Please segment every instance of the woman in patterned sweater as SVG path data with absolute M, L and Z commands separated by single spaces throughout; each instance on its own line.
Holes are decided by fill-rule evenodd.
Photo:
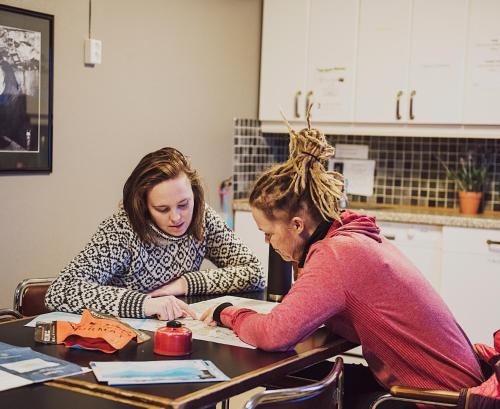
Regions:
M 194 315 L 187 305 L 175 295 L 216 294 L 259 290 L 265 287 L 262 268 L 258 260 L 234 234 L 212 208 L 205 203 L 203 190 L 199 178 L 182 153 L 173 148 L 164 148 L 147 155 L 140 161 L 126 182 L 123 191 L 123 208 L 100 224 L 99 228 L 85 248 L 72 260 L 50 287 L 44 300 L 49 309 L 77 313 L 87 308 L 123 317 L 137 317 L 157 316 L 161 319 L 173 319 L 181 316 Z M 204 257 L 216 265 L 215 269 L 200 270 Z

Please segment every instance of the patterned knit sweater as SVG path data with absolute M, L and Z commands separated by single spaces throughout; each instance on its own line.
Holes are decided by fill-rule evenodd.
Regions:
M 215 294 L 259 290 L 265 287 L 262 267 L 258 260 L 242 242 L 234 234 L 212 208 L 206 205 L 204 219 L 204 236 L 201 242 L 189 234 L 179 237 L 170 236 L 155 228 L 160 244 L 145 244 L 134 231 L 125 211 L 121 210 L 103 222 L 87 245 L 60 274 L 50 287 L 46 295 L 45 302 L 48 308 L 61 311 L 79 313 L 86 308 L 92 308 L 101 312 L 120 316 L 141 318 L 145 316 L 143 305 L 148 293 L 181 276 L 187 280 L 188 295 L 199 294 Z M 218 268 L 199 271 L 204 258 L 210 260 Z

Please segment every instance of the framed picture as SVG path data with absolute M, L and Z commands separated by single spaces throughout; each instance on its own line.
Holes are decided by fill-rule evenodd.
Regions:
M 3 5 L 0 4 L 0 172 L 52 172 L 52 138 L 53 84 L 53 36 L 54 16 Z

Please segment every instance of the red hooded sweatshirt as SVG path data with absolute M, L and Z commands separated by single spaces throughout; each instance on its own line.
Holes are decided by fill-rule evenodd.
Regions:
M 289 350 L 323 324 L 334 333 L 362 345 L 364 357 L 378 381 L 387 388 L 398 385 L 422 388 L 455 390 L 479 384 L 483 377 L 469 342 L 442 299 L 415 266 L 392 244 L 380 235 L 374 218 L 347 211 L 342 214 L 342 223 L 334 222 L 324 238 L 311 245 L 302 272 L 283 301 L 268 314 L 259 314 L 251 310 L 229 307 L 222 310 L 220 317 L 223 325 L 233 329 L 242 340 L 261 349 L 272 351 Z

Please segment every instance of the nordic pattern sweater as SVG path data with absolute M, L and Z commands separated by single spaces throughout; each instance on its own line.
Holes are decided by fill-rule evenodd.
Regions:
M 222 324 L 233 329 L 243 341 L 266 350 L 287 350 L 308 336 L 324 323 L 331 332 L 362 345 L 364 357 L 378 381 L 387 388 L 396 385 L 435 389 L 455 390 L 480 383 L 482 376 L 469 342 L 442 299 L 414 265 L 386 239 L 381 237 L 374 218 L 347 211 L 342 214 L 343 225 L 335 221 L 324 238 L 310 246 L 302 272 L 283 301 L 265 316 L 250 310 L 227 307 L 221 313 Z
M 61 311 L 79 313 L 86 308 L 92 308 L 101 312 L 120 316 L 141 318 L 145 316 L 143 305 L 147 293 L 183 275 L 187 282 L 189 295 L 200 294 L 220 294 L 259 290 L 265 287 L 262 267 L 259 261 L 224 222 L 212 208 L 206 205 L 204 219 L 204 236 L 201 243 L 189 234 L 179 237 L 170 236 L 155 228 L 160 244 L 147 244 L 142 241 L 133 229 L 125 211 L 121 210 L 103 222 L 84 249 L 76 256 L 51 285 L 46 295 L 45 302 L 49 309 Z M 210 260 L 218 268 L 199 271 L 204 258 Z

